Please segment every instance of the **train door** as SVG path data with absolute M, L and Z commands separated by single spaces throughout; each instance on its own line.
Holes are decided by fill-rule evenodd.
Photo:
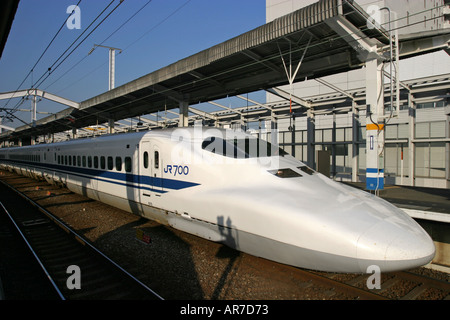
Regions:
M 150 156 L 151 156 L 150 141 L 143 141 L 139 149 L 140 151 L 139 159 L 140 159 L 139 163 L 139 167 L 140 199 L 142 203 L 148 203 L 150 200 L 152 191 L 151 191 L 153 183 L 152 181 L 151 162 Z
M 160 196 L 163 189 L 162 174 L 162 164 L 161 159 L 160 148 L 152 142 L 148 141 L 142 141 L 140 149 L 139 174 L 140 188 L 140 194 L 141 202 L 146 203 L 151 202 L 151 198 L 153 195 Z
M 160 192 L 163 191 L 163 187 L 162 167 L 163 167 L 161 154 L 159 146 L 155 144 L 153 144 L 152 149 L 152 174 L 153 188 L 156 193 L 160 195 Z

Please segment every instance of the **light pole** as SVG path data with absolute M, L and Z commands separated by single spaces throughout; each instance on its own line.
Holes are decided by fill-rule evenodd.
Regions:
M 122 49 L 106 46 L 94 44 L 93 48 L 89 51 L 88 55 L 90 55 L 97 47 L 101 47 L 109 49 L 109 77 L 108 90 L 110 90 L 114 89 L 115 85 L 115 51 L 119 49 L 119 53 L 122 53 Z

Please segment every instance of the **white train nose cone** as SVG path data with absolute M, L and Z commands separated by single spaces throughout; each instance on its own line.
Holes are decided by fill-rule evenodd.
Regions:
M 362 234 L 358 239 L 357 248 L 357 258 L 359 259 L 361 271 L 365 272 L 370 265 L 377 265 L 382 272 L 387 272 L 411 269 L 417 267 L 422 266 L 430 262 L 433 258 L 435 254 L 435 247 L 433 242 L 429 235 L 413 220 L 408 217 L 409 221 L 400 219 L 397 217 L 392 217 L 381 221 Z

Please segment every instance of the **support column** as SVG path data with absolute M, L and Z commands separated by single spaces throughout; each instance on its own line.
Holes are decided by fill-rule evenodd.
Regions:
M 110 119 L 108 120 L 109 124 L 109 134 L 114 134 L 115 132 L 115 123 L 113 119 Z
M 109 51 L 109 90 L 111 90 L 115 88 L 115 49 L 110 48 Z
M 445 112 L 446 122 L 445 129 L 447 141 L 445 144 L 445 160 L 448 165 L 450 162 L 450 144 L 448 139 L 450 139 L 450 107 L 448 104 L 445 108 Z M 450 188 L 450 168 L 447 164 L 445 171 L 446 169 L 445 177 L 446 175 L 447 184 L 447 188 Z
M 332 136 L 332 140 L 331 149 L 332 147 L 331 154 L 331 176 L 335 179 L 337 175 L 336 164 L 336 132 L 337 128 L 336 121 L 336 114 L 334 106 L 333 108 L 333 117 Z
M 277 119 L 275 116 L 274 112 L 272 110 L 271 115 L 271 139 L 270 143 L 274 146 L 277 146 L 277 148 L 279 144 L 278 135 L 278 126 Z
M 240 129 L 245 132 L 247 130 L 246 121 L 243 114 L 241 114 L 240 117 Z
M 72 128 L 72 139 L 77 139 L 77 130 L 74 126 L 74 128 Z
M 384 106 L 383 65 L 382 61 L 375 59 L 366 61 L 366 103 L 367 107 L 366 116 L 366 189 L 378 191 L 384 189 Z
M 37 98 L 35 94 L 32 99 L 32 103 L 31 118 L 32 126 L 34 127 L 36 125 L 37 105 Z
M 410 178 L 409 186 L 415 186 L 415 144 L 413 141 L 415 137 L 416 112 L 416 107 L 413 96 L 410 91 L 408 94 L 408 108 L 409 130 L 408 142 L 409 160 L 409 180 Z
M 179 127 L 188 127 L 189 123 L 188 114 L 189 106 L 188 102 L 184 101 L 181 101 L 179 104 L 179 112 L 180 110 L 179 119 Z
M 312 108 L 311 108 L 307 110 L 307 164 L 310 168 L 315 169 L 316 169 L 315 160 L 315 116 Z
M 292 117 L 292 123 L 290 127 L 291 135 L 291 154 L 295 159 L 296 155 L 296 131 L 295 118 L 295 114 L 293 114 Z
M 352 182 L 358 182 L 359 159 L 359 147 L 358 140 L 360 123 L 359 118 L 359 111 L 356 107 L 356 103 L 353 99 L 352 104 Z

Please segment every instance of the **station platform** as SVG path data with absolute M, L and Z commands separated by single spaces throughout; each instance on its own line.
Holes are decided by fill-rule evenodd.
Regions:
M 379 191 L 379 196 L 400 208 L 404 209 L 408 209 L 416 211 L 423 211 L 425 215 L 427 212 L 431 217 L 434 212 L 436 218 L 440 216 L 443 221 L 440 222 L 450 222 L 450 190 L 446 189 L 429 188 L 421 187 L 415 187 L 392 185 L 385 185 L 384 189 Z M 351 186 L 364 190 L 366 186 L 364 182 L 359 183 L 349 182 L 341 182 Z M 433 219 L 431 220 L 440 221 Z
M 430 265 L 441 266 L 446 268 L 445 272 L 449 272 L 450 268 L 450 190 L 443 189 L 389 185 L 385 185 L 384 189 L 379 191 L 379 196 L 401 209 L 414 219 L 429 233 L 435 244 L 436 248 L 436 253 L 435 257 Z M 366 183 L 341 182 L 360 189 L 365 190 Z

